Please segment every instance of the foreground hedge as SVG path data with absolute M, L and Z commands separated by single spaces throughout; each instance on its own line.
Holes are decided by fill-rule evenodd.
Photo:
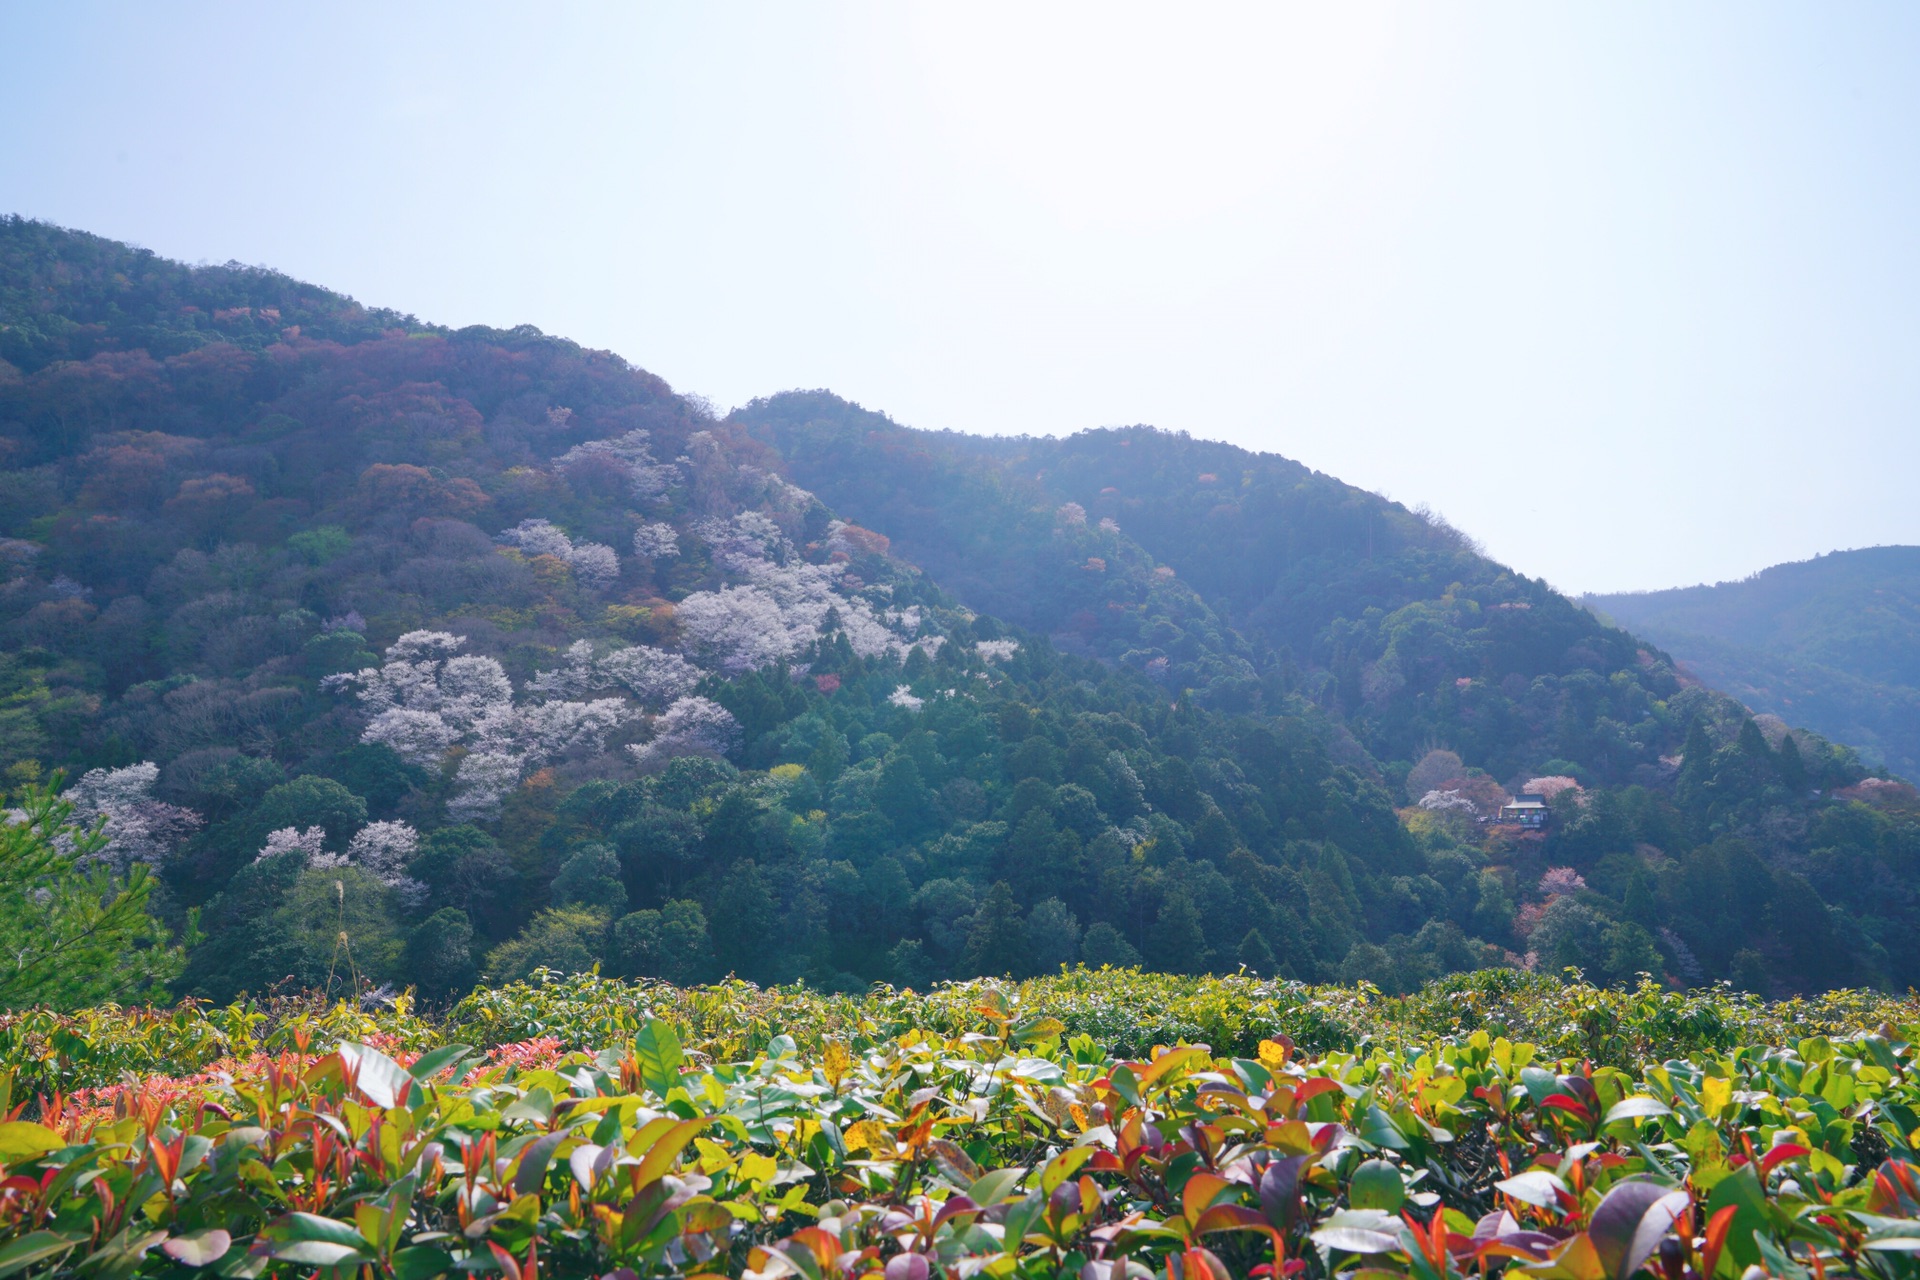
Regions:
M 105 1007 L 68 1015 L 39 1011 L 0 1015 L 0 1066 L 20 1098 L 112 1084 L 128 1074 L 190 1074 L 220 1062 L 285 1051 L 300 1043 L 364 1042 L 413 1053 L 457 1042 L 481 1047 L 551 1037 L 570 1050 L 624 1043 L 655 1017 L 672 1024 L 687 1047 L 719 1060 L 753 1056 L 784 1034 L 810 1054 L 832 1039 L 897 1035 L 915 1028 L 956 1035 L 975 1028 L 980 1001 L 999 992 L 1118 1056 L 1140 1056 L 1158 1044 L 1207 1043 L 1219 1053 L 1252 1056 L 1261 1040 L 1283 1036 L 1311 1052 L 1384 1044 L 1404 1046 L 1480 1031 L 1541 1046 L 1543 1053 L 1631 1069 L 1672 1057 L 1920 1022 L 1920 1001 L 1868 991 L 1837 991 L 1812 999 L 1770 1003 L 1723 988 L 1680 995 L 1648 983 L 1635 991 L 1609 990 L 1506 969 L 1455 975 L 1408 997 L 1385 998 L 1365 988 L 1321 987 L 1244 976 L 1196 977 L 1081 968 L 1016 984 L 989 980 L 944 984 L 926 995 L 879 986 L 865 996 L 825 995 L 802 988 L 760 988 L 739 981 L 686 990 L 655 982 L 621 982 L 590 975 L 539 974 L 534 981 L 476 991 L 446 1013 L 427 1017 L 405 999 L 368 1009 L 306 997 L 157 1009 Z
M 1905 1011 L 1903 1002 L 1844 996 L 1806 1007 L 1516 984 L 1502 1003 L 1490 978 L 1403 1003 L 1261 984 L 1082 974 L 1018 988 L 979 984 L 845 1001 L 737 987 L 681 992 L 572 979 L 470 999 L 444 1020 L 299 1007 L 152 1014 L 59 1026 L 76 1073 L 89 1046 L 248 1044 L 243 1056 L 14 1104 L 0 1131 L 0 1274 L 90 1275 L 546 1275 L 957 1276 L 1324 1275 L 1441 1277 L 1508 1270 L 1576 1280 L 1733 1280 L 1754 1266 L 1776 1276 L 1920 1275 L 1919 1098 L 1910 1032 L 1845 1026 Z M 1617 1048 L 1769 1031 L 1771 1038 L 1616 1066 L 1474 1029 L 1443 1036 L 1421 1028 L 1430 1019 L 1551 1023 L 1549 1045 L 1594 1038 Z M 1137 1023 L 1214 1022 L 1222 1042 L 1111 1050 L 1082 1025 L 1133 1036 L 1118 1020 L 1133 999 Z M 1260 1026 L 1289 1016 L 1348 1044 L 1316 1048 Z

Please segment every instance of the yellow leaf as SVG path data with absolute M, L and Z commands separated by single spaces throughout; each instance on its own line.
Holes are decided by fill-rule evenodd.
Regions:
M 836 1088 L 849 1072 L 851 1067 L 851 1056 L 845 1045 L 836 1041 L 831 1041 L 826 1044 L 823 1054 L 823 1071 L 829 1083 Z
M 1700 1091 L 1700 1099 L 1703 1109 L 1709 1118 L 1718 1118 L 1730 1103 L 1732 1094 L 1732 1083 L 1730 1079 L 1714 1077 L 1708 1077 L 1704 1082 Z
M 848 1151 L 866 1150 L 881 1156 L 892 1156 L 894 1152 L 894 1143 L 892 1134 L 886 1127 L 871 1119 L 864 1119 L 854 1123 L 845 1131 L 844 1140 Z
M 1258 1056 L 1260 1063 L 1270 1071 L 1276 1071 L 1284 1065 L 1288 1057 L 1288 1051 L 1285 1047 L 1270 1039 L 1263 1039 L 1258 1046 Z
M 758 1152 L 750 1152 L 741 1157 L 739 1164 L 739 1175 L 745 1181 L 764 1184 L 770 1181 L 778 1171 L 777 1163 L 773 1158 Z
M 735 1159 L 734 1155 L 718 1144 L 704 1137 L 695 1137 L 694 1144 L 698 1157 L 698 1167 L 701 1173 L 711 1175 L 732 1165 Z
M 65 1147 L 67 1143 L 53 1130 L 38 1123 L 23 1121 L 0 1123 L 0 1163 L 11 1165 L 30 1160 Z

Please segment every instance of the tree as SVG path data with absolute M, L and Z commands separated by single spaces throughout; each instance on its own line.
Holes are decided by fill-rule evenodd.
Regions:
M 298 990 L 350 991 L 356 979 L 378 983 L 399 979 L 404 943 L 392 890 L 371 874 L 351 865 L 325 868 L 310 867 L 301 872 L 267 921 L 264 946 L 252 956 L 252 968 L 261 987 L 289 977 Z
M 252 816 L 251 828 L 263 838 L 266 832 L 284 828 L 322 827 L 326 830 L 328 848 L 343 849 L 351 835 L 365 825 L 368 816 L 366 802 L 338 782 L 328 778 L 304 776 L 276 786 L 266 792 Z
M 769 879 L 753 859 L 736 862 L 719 885 L 713 898 L 713 916 L 724 923 L 719 936 L 713 940 L 721 970 L 758 980 L 772 971 L 772 963 L 779 958 L 771 946 L 778 908 Z
M 612 919 L 624 914 L 628 899 L 621 877 L 620 863 L 613 849 L 598 842 L 582 845 L 561 866 L 552 884 L 552 900 L 556 906 L 576 906 L 598 911 Z
M 615 976 L 661 978 L 683 987 L 707 980 L 712 976 L 712 945 L 705 913 L 697 902 L 676 899 L 658 910 L 645 910 L 629 914 L 614 922 L 609 948 L 611 970 Z
M 1149 935 L 1147 959 L 1156 970 L 1169 973 L 1188 974 L 1201 973 L 1207 970 L 1208 949 L 1201 917 L 1192 899 L 1184 890 L 1176 889 L 1165 900 Z
M 456 998 L 472 987 L 479 976 L 471 952 L 474 930 L 465 912 L 455 908 L 447 907 L 434 912 L 412 930 L 407 939 L 404 962 L 406 976 L 428 1000 L 442 1001 Z
M 933 818 L 931 798 L 914 758 L 901 752 L 890 757 L 883 766 L 872 793 L 875 808 L 890 820 L 896 833 L 909 838 L 924 828 Z
M 503 939 L 524 916 L 521 906 L 519 876 L 507 854 L 484 832 L 468 824 L 442 828 L 426 837 L 410 865 L 410 872 L 430 887 L 429 906 L 459 908 L 485 937 Z
M 1026 923 L 1029 963 L 1035 973 L 1049 973 L 1074 962 L 1079 955 L 1081 932 L 1077 918 L 1058 897 L 1050 897 L 1035 905 L 1029 914 Z
M 146 912 L 152 884 L 145 867 L 135 863 L 120 877 L 100 861 L 108 842 L 100 823 L 85 832 L 71 825 L 72 805 L 57 795 L 58 776 L 49 787 L 27 786 L 18 815 L 0 822 L 0 1007 L 16 1009 L 39 1004 L 63 1010 L 128 999 L 165 999 L 165 984 L 180 974 L 184 965 L 183 949 L 171 945 L 167 931 Z
M 1417 802 L 1428 792 L 1442 787 L 1466 774 L 1466 768 L 1459 754 L 1443 749 L 1427 751 L 1409 771 L 1404 786 L 1409 801 Z
M 1273 953 L 1264 936 L 1257 928 L 1251 928 L 1241 941 L 1236 958 L 1239 964 L 1255 975 L 1266 977 L 1275 976 L 1276 964 Z
M 972 974 L 996 976 L 1002 975 L 1023 976 L 1029 969 L 1028 939 L 1011 887 L 1002 879 L 995 882 L 976 912 L 967 943 L 967 967 Z
M 1140 963 L 1139 953 L 1111 923 L 1101 921 L 1088 928 L 1082 940 L 1081 957 L 1084 963 L 1092 967 L 1111 966 L 1117 968 L 1135 967 Z
M 579 907 L 556 907 L 539 913 L 521 934 L 495 948 L 487 957 L 484 974 L 488 981 L 497 984 L 524 980 L 540 967 L 566 973 L 589 971 L 599 962 L 607 931 L 606 915 Z

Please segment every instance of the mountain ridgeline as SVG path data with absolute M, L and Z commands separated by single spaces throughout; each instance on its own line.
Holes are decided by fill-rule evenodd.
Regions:
M 1920 981 L 1919 821 L 1909 788 L 1868 774 L 1851 752 L 1682 677 L 1666 654 L 1481 553 L 1446 524 L 1276 457 L 1140 427 L 1034 440 L 914 431 L 824 392 L 783 393 L 721 417 L 621 359 L 524 328 L 446 330 L 250 267 L 189 268 L 111 241 L 17 219 L 0 222 L 0 764 L 16 790 L 63 771 L 78 820 L 103 824 L 105 872 L 156 869 L 150 911 L 189 948 L 173 990 L 216 998 L 366 979 L 442 999 L 543 968 L 698 981 L 726 974 L 835 989 L 1102 963 L 1413 986 L 1447 971 L 1505 965 L 1778 992 Z M 1532 832 L 1491 820 L 1519 789 L 1549 795 L 1554 821 Z
M 1798 723 L 1860 749 L 1871 763 L 1884 765 L 1904 777 L 1920 777 L 1920 547 L 1890 546 L 1838 552 L 1808 561 L 1778 565 L 1740 581 L 1662 591 L 1591 596 L 1584 603 L 1665 647 L 1702 680 L 1739 698 L 1752 709 Z

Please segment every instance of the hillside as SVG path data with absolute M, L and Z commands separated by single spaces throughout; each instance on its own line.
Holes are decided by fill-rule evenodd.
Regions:
M 97 238 L 11 219 L 0 238 L 0 767 L 15 790 L 65 770 L 74 822 L 105 822 L 104 868 L 157 867 L 151 911 L 189 950 L 172 989 L 217 998 L 367 978 L 443 1000 L 544 967 L 697 982 L 727 974 L 838 990 L 1104 963 L 1414 987 L 1438 974 L 1499 964 L 1789 992 L 1920 980 L 1919 828 L 1906 790 L 1870 785 L 1851 753 L 1681 680 L 1666 655 L 1478 551 L 1450 527 L 1285 460 L 1139 427 L 1035 441 L 916 432 L 825 393 L 776 395 L 721 419 L 625 360 L 528 329 L 446 331 L 254 268 L 189 268 Z M 1555 824 L 1542 836 L 1487 823 L 1510 792 L 1536 781 L 1554 794 Z
M 1920 777 L 1920 547 L 1878 547 L 1834 553 L 1808 561 L 1775 566 L 1740 581 L 1662 591 L 1591 596 L 1584 603 L 1667 649 L 1703 681 L 1738 698 L 1756 711 L 1778 716 L 1860 749 L 1864 758 L 1909 778 Z

